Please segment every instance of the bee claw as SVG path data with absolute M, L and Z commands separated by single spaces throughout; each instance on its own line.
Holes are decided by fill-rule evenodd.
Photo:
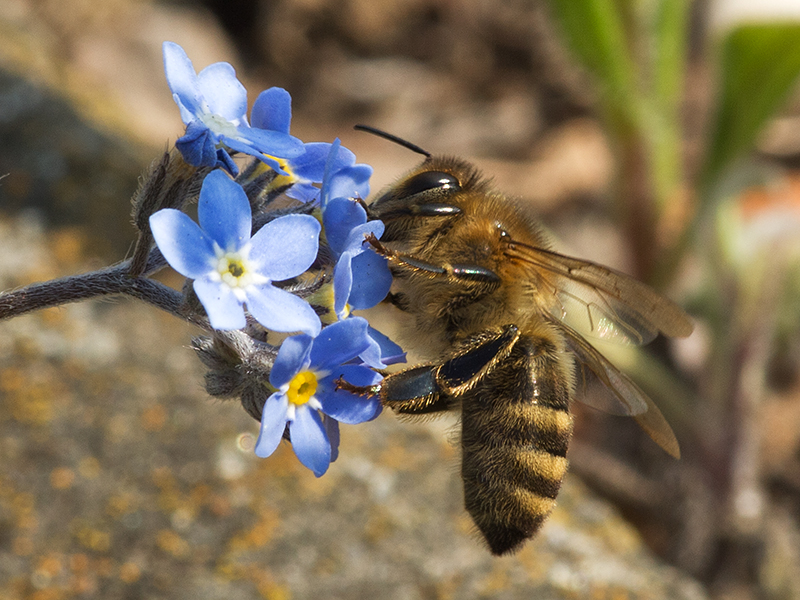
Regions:
M 369 386 L 357 386 L 350 383 L 343 379 L 343 377 L 338 377 L 334 382 L 336 391 L 341 390 L 346 391 L 361 396 L 373 396 L 377 395 L 380 389 L 380 384 Z
M 391 255 L 391 251 L 386 248 L 377 238 L 374 233 L 371 232 L 365 235 L 365 241 L 371 245 L 375 251 L 377 253 L 382 256 L 388 257 Z

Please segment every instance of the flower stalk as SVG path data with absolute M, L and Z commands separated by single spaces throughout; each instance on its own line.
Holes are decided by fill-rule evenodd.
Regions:
M 28 312 L 114 294 L 141 300 L 200 328 L 205 334 L 192 340 L 192 348 L 208 369 L 205 378 L 207 392 L 216 397 L 238 399 L 249 414 L 262 423 L 256 455 L 268 457 L 283 440 L 289 440 L 301 462 L 320 477 L 338 455 L 339 423 L 356 424 L 374 419 L 382 410 L 378 399 L 360 397 L 334 384 L 343 378 L 358 387 L 376 384 L 382 377 L 378 369 L 403 357 L 402 349 L 351 311 L 374 306 L 387 295 L 392 278 L 385 261 L 364 242 L 365 235 L 381 236 L 384 224 L 369 220 L 360 202 L 368 195 L 371 166 L 356 164 L 355 154 L 335 143 L 305 143 L 290 134 L 291 96 L 278 87 L 260 93 L 248 121 L 246 92 L 228 63 L 215 63 L 197 73 L 183 50 L 177 44 L 164 43 L 164 62 L 168 83 L 187 129 L 172 148 L 154 161 L 132 200 L 132 218 L 139 235 L 131 258 L 98 271 L 38 283 L 0 295 L 0 319 L 12 318 Z M 186 278 L 180 291 L 151 278 L 168 266 Z M 271 211 L 272 201 L 285 194 L 288 207 Z M 241 172 L 235 159 L 243 154 L 251 159 Z M 197 221 L 184 212 L 196 202 Z M 281 343 L 273 343 L 274 333 L 289 334 Z

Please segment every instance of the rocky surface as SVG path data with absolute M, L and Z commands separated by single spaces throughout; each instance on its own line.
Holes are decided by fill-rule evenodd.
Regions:
M 457 450 L 447 441 L 454 422 L 403 423 L 387 412 L 374 423 L 343 428 L 341 457 L 320 480 L 300 465 L 287 443 L 271 459 L 258 459 L 251 453 L 258 425 L 236 404 L 209 399 L 202 387 L 202 367 L 187 346 L 192 329 L 148 307 L 124 300 L 82 303 L 24 316 L 0 325 L 0 598 L 45 600 L 59 598 L 342 598 L 426 599 L 431 598 L 623 598 L 699 600 L 706 597 L 697 583 L 655 560 L 636 533 L 611 506 L 592 495 L 576 476 L 568 477 L 555 512 L 540 534 L 516 556 L 494 559 L 481 544 L 462 506 Z M 6 259 L 0 278 L 4 290 L 29 280 L 83 269 L 79 240 L 45 231 L 33 219 L 0 221 L 0 252 Z M 73 247 L 73 260 L 67 260 L 64 248 Z

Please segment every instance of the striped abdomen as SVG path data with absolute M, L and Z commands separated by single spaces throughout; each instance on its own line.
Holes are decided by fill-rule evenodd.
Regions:
M 572 417 L 569 411 L 571 388 L 571 367 L 563 364 L 567 358 L 559 353 L 552 342 L 538 337 L 522 336 L 515 345 L 509 356 L 499 364 L 470 391 L 462 397 L 462 472 L 466 508 L 495 555 L 513 551 L 527 539 L 534 535 L 553 508 L 567 465 L 566 454 L 572 430 Z

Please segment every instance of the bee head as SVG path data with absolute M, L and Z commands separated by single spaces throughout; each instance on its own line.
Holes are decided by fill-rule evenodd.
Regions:
M 369 126 L 357 125 L 356 129 L 378 135 L 426 157 L 423 162 L 383 190 L 368 208 L 369 218 L 382 220 L 386 227 L 382 240 L 388 242 L 396 241 L 405 242 L 413 238 L 423 238 L 427 235 L 444 232 L 455 220 L 460 218 L 464 210 L 463 201 L 467 193 L 486 194 L 489 186 L 472 164 L 457 158 L 444 156 L 435 156 L 418 146 L 401 138 Z

